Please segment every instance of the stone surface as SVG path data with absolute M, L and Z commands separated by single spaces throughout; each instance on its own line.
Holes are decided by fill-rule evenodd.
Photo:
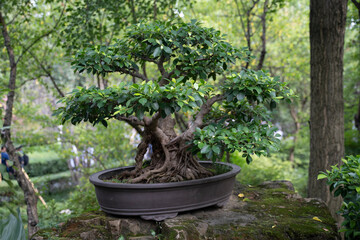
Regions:
M 265 182 L 258 186 L 252 187 L 246 186 L 236 183 L 233 193 L 227 203 L 222 208 L 212 207 L 184 213 L 180 213 L 177 217 L 159 222 L 143 220 L 139 217 L 128 218 L 124 217 L 109 216 L 102 212 L 91 212 L 70 220 L 52 234 L 61 239 L 113 239 L 118 240 L 122 235 L 124 239 L 140 240 L 161 239 L 179 239 L 183 240 L 202 239 L 224 240 L 233 239 L 300 239 L 340 239 L 336 231 L 336 225 L 324 203 L 317 199 L 305 199 L 296 194 L 291 183 L 286 181 L 277 181 L 273 182 Z

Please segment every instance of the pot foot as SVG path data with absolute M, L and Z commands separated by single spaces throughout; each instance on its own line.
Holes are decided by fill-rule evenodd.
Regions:
M 225 201 L 220 202 L 215 205 L 220 208 L 221 208 L 225 206 L 228 201 L 229 200 L 225 200 Z
M 177 216 L 178 215 L 177 211 L 176 213 L 163 214 L 155 215 L 141 215 L 140 217 L 145 220 L 164 221 L 162 220 L 173 218 Z

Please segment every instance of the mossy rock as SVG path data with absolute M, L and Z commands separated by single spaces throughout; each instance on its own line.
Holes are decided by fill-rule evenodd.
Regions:
M 151 230 L 155 231 L 156 227 L 156 223 L 151 221 L 146 221 L 139 218 L 120 218 L 108 215 L 100 211 L 93 211 L 91 212 L 85 213 L 80 216 L 71 219 L 57 228 L 58 229 L 52 229 L 40 230 L 36 236 L 36 238 L 41 239 L 85 239 L 89 240 L 114 239 L 118 240 L 121 236 L 125 239 L 142 239 L 138 237 L 151 237 Z
M 321 200 L 311 199 L 304 199 L 294 192 L 292 184 L 286 181 L 276 181 L 274 182 L 266 182 L 258 186 L 252 187 L 236 184 L 233 194 L 224 208 L 220 209 L 213 207 L 184 214 L 179 215 L 177 218 L 165 220 L 162 225 L 164 239 L 215 239 L 219 240 L 224 239 L 272 239 L 292 239 L 296 240 L 321 239 L 340 239 L 338 235 L 335 221 L 331 216 L 326 206 Z
M 89 212 L 70 220 L 57 229 L 53 229 L 40 231 L 38 235 L 46 239 L 113 239 L 117 240 L 122 236 L 126 239 L 140 240 L 151 239 L 164 239 L 168 240 L 177 239 L 214 239 L 218 240 L 239 239 L 285 239 L 303 240 L 314 239 L 339 239 L 335 222 L 324 203 L 319 200 L 302 198 L 294 192 L 291 182 L 281 181 L 266 182 L 258 186 L 252 187 L 236 184 L 233 193 L 228 202 L 223 208 L 211 207 L 181 214 L 175 218 L 166 220 L 162 222 L 147 221 L 134 217 L 130 218 L 110 216 L 100 211 Z

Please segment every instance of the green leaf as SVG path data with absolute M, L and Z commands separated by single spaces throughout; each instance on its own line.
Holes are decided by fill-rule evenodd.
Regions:
M 141 98 L 139 101 L 143 106 L 147 103 L 147 99 L 145 98 Z
M 261 88 L 260 88 L 256 86 L 256 87 L 253 88 L 256 90 L 258 94 L 261 94 L 262 91 Z
M 212 43 L 207 40 L 204 41 L 205 43 L 208 47 L 212 47 Z
M 317 177 L 317 181 L 318 180 L 322 179 L 327 178 L 327 175 L 323 174 L 319 174 Z
M 270 104 L 270 108 L 271 110 L 275 109 L 277 105 L 275 101 L 272 100 Z
M 203 80 L 207 79 L 207 75 L 204 71 L 200 71 L 199 75 L 201 79 L 205 79 Z
M 238 93 L 236 96 L 236 97 L 238 100 L 239 101 L 243 100 L 245 97 L 246 96 L 242 93 Z
M 108 124 L 106 120 L 101 120 L 101 122 L 103 125 L 104 126 L 107 128 Z
M 171 108 L 169 106 L 165 106 L 164 110 L 166 115 L 170 115 L 171 113 Z
M 111 68 L 107 65 L 103 65 L 103 69 L 106 71 L 111 71 Z
M 212 151 L 217 154 L 220 154 L 221 151 L 219 147 L 215 145 L 216 146 L 212 146 Z
M 155 58 L 159 56 L 161 52 L 161 51 L 160 47 L 158 47 L 154 50 L 153 55 Z
M 141 109 L 137 109 L 136 113 L 137 119 L 138 117 L 141 121 L 143 119 L 144 115 L 144 111 Z
M 249 155 L 247 155 L 246 160 L 247 164 L 250 164 L 252 161 L 252 157 Z
M 152 103 L 151 105 L 156 112 L 159 108 L 159 104 L 156 102 Z
M 94 66 L 95 69 L 100 72 L 101 70 L 102 72 L 102 68 L 101 65 L 97 64 Z
M 226 72 L 227 68 L 227 65 L 224 61 L 223 66 L 223 68 Z
M 111 59 L 107 57 L 106 56 L 103 60 L 108 64 L 111 62 Z
M 165 48 L 163 48 L 165 52 L 169 53 L 170 55 L 172 52 L 171 48 L 170 48 L 166 46 L 163 47 Z
M 190 61 L 193 66 L 194 63 L 194 58 L 192 57 L 190 57 Z
M 201 150 L 201 154 L 205 154 L 209 152 L 211 149 L 209 145 L 205 145 Z

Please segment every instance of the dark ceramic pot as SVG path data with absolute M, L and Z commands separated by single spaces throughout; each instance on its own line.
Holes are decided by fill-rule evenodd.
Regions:
M 232 191 L 236 176 L 240 171 L 240 167 L 236 165 L 227 163 L 217 163 L 230 169 L 225 173 L 206 178 L 179 182 L 148 184 L 129 184 L 105 182 L 101 179 L 106 179 L 122 171 L 132 169 L 135 167 L 124 167 L 105 170 L 94 174 L 90 176 L 90 181 L 95 187 L 97 199 L 102 210 L 105 212 L 116 215 L 133 216 L 140 216 L 144 219 L 161 221 L 165 219 L 175 217 L 180 212 L 206 207 L 214 205 L 223 206 L 230 196 Z M 213 163 L 202 161 L 201 164 L 205 167 L 211 167 Z

